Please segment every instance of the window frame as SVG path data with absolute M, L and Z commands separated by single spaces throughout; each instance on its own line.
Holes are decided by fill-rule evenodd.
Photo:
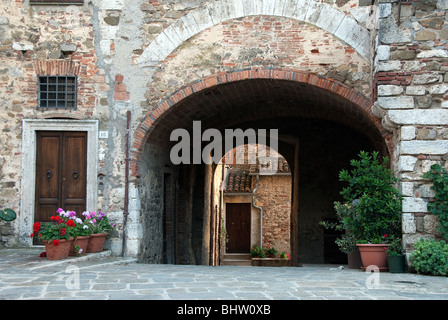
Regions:
M 77 110 L 77 103 L 78 77 L 75 75 L 38 75 L 37 84 L 37 108 L 40 110 L 55 110 L 59 109 L 70 110 Z M 73 95 L 72 99 L 68 99 L 68 95 Z M 65 79 L 65 82 L 59 82 L 60 79 Z M 54 87 L 54 90 L 50 90 L 50 86 Z M 55 104 L 53 105 L 49 105 L 50 102 Z M 42 90 L 45 85 L 46 89 Z M 41 81 L 45 79 L 45 82 Z M 74 80 L 71 82 L 68 80 Z M 51 93 L 52 97 L 49 96 Z

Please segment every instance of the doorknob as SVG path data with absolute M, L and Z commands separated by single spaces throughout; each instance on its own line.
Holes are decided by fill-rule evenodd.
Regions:
M 50 170 L 49 169 L 46 173 L 46 175 L 47 179 L 51 179 L 52 175 L 52 171 Z
M 79 177 L 78 173 L 75 169 L 75 172 L 74 170 L 72 175 L 75 180 Z

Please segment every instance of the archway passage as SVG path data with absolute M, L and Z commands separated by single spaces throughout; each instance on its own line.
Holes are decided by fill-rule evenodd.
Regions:
M 378 120 L 370 112 L 370 102 L 349 88 L 332 80 L 311 75 L 289 72 L 280 77 L 252 77 L 238 78 L 236 74 L 219 75 L 212 82 L 209 78 L 175 92 L 145 117 L 134 136 L 133 175 L 138 178 L 142 202 L 143 232 L 141 261 L 152 263 L 219 264 L 219 244 L 216 240 L 220 235 L 218 215 L 219 203 L 216 199 L 219 189 L 213 174 L 216 165 L 195 164 L 172 165 L 170 150 L 178 141 L 170 141 L 171 131 L 181 128 L 193 133 L 193 121 L 200 121 L 202 131 L 211 128 L 222 130 L 232 128 L 278 130 L 279 137 L 278 150 L 290 164 L 293 181 L 291 211 L 291 253 L 293 264 L 325 262 L 324 231 L 318 224 L 321 220 L 334 218 L 333 202 L 339 199 L 338 173 L 361 150 L 377 150 L 387 156 L 391 137 L 382 129 Z M 268 70 L 269 75 L 276 74 Z
M 271 253 L 290 255 L 290 229 L 292 185 L 291 171 L 288 163 L 283 156 L 265 145 L 255 144 L 245 144 L 227 152 L 215 171 L 215 181 L 219 176 L 222 185 L 220 197 L 218 215 L 223 231 L 219 240 L 221 246 L 220 265 L 251 265 L 251 248 L 261 247 Z

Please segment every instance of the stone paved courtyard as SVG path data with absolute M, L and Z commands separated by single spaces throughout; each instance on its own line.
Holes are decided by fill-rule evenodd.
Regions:
M 349 269 L 345 266 L 329 265 L 306 265 L 299 267 L 274 268 L 225 266 L 215 267 L 204 266 L 139 264 L 133 259 L 112 257 L 109 251 L 78 258 L 71 258 L 59 261 L 49 261 L 38 257 L 40 249 L 0 249 L 0 299 L 5 300 L 66 300 L 178 300 L 195 301 L 238 300 L 266 301 L 279 300 L 448 300 L 448 278 L 419 275 L 411 273 L 396 274 L 390 273 L 370 273 Z

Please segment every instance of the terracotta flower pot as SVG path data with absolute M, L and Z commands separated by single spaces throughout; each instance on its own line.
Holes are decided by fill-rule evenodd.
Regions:
M 106 238 L 108 234 L 109 233 L 102 233 L 98 234 L 91 234 L 88 244 L 86 253 L 92 253 L 104 251 L 103 250 Z
M 390 244 L 356 244 L 359 249 L 363 266 L 362 268 L 365 269 L 369 266 L 374 266 L 378 267 L 379 271 L 388 271 L 388 266 L 386 248 Z
M 76 256 L 78 255 L 78 251 L 75 252 L 75 246 L 79 246 L 79 249 L 83 250 L 80 252 L 82 253 L 86 253 L 87 251 L 87 247 L 89 242 L 90 236 L 77 236 L 71 245 L 69 256 Z
M 71 244 L 73 243 L 73 238 L 72 238 L 68 240 L 59 240 L 59 245 L 55 245 L 53 240 L 52 242 L 44 241 L 45 248 L 46 252 L 46 258 L 49 260 L 59 260 L 67 258 L 69 254 Z

